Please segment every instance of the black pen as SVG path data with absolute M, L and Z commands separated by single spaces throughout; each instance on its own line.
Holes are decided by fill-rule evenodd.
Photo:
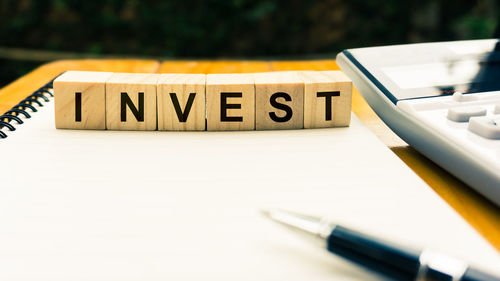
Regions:
M 333 224 L 327 220 L 280 210 L 262 211 L 266 216 L 275 221 L 318 240 L 325 244 L 328 251 L 366 268 L 395 280 L 428 280 L 443 281 L 447 280 L 454 281 L 499 281 L 500 277 L 489 274 L 471 267 L 465 262 L 446 256 L 428 251 L 417 251 L 403 248 L 358 232 L 339 225 Z

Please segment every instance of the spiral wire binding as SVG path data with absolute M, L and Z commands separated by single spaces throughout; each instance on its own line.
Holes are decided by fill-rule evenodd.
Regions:
M 30 109 L 33 113 L 38 111 L 37 107 L 44 107 L 43 103 L 50 102 L 50 97 L 54 97 L 52 91 L 54 79 L 24 99 L 16 105 L 2 115 L 0 117 L 0 138 L 2 139 L 7 137 L 7 134 L 1 130 L 5 127 L 10 131 L 15 131 L 16 129 L 14 125 L 20 125 L 25 122 L 18 116 L 22 115 L 27 119 L 31 118 L 31 116 L 26 109 Z M 16 123 L 12 125 L 12 121 L 15 121 Z

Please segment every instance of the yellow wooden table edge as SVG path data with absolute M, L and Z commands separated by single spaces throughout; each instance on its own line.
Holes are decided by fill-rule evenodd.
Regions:
M 5 112 L 24 98 L 64 71 L 71 70 L 105 71 L 118 72 L 152 72 L 197 73 L 235 73 L 258 72 L 288 70 L 339 70 L 334 60 L 273 61 L 207 60 L 182 60 L 166 61 L 162 63 L 152 60 L 102 60 L 90 59 L 88 60 L 71 60 L 57 61 L 45 64 L 0 89 L 0 113 Z M 362 97 L 358 91 L 354 89 L 352 110 L 370 130 L 376 134 L 385 144 L 473 227 L 498 250 L 500 250 L 500 209 L 475 192 L 466 185 L 422 155 L 396 136 L 377 116 Z M 425 207 L 424 201 L 421 207 Z

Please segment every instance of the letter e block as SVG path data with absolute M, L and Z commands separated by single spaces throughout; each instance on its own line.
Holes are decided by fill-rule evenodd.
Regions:
M 287 129 L 303 129 L 304 84 L 299 76 L 297 72 L 289 72 L 278 72 L 260 73 L 254 74 L 256 97 L 256 130 Z
M 206 91 L 207 113 L 207 130 L 255 130 L 255 94 L 254 83 L 251 75 L 247 74 L 207 74 Z
M 107 129 L 114 130 L 156 130 L 157 126 L 157 114 L 156 101 L 157 81 L 160 74 L 126 73 L 114 73 L 106 83 L 106 119 Z
M 114 74 L 110 72 L 67 71 L 54 80 L 55 114 L 55 120 L 56 128 L 61 129 L 106 129 L 105 112 L 105 82 Z
M 201 131 L 205 130 L 205 92 L 206 74 L 161 74 L 158 81 L 157 95 L 158 107 L 158 130 L 180 130 Z
M 340 71 L 304 71 L 299 73 L 305 84 L 304 111 L 304 128 L 317 128 L 334 127 L 349 126 L 351 114 L 352 86 L 352 82 L 345 74 Z

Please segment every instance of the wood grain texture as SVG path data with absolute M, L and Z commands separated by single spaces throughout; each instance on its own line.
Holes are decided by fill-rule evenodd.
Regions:
M 254 74 L 255 86 L 255 98 L 256 102 L 255 109 L 256 130 L 262 130 L 285 129 L 301 129 L 304 125 L 304 83 L 296 71 L 288 72 L 276 72 L 258 73 Z
M 77 70 L 123 72 L 155 72 L 159 70 L 163 73 L 214 73 L 229 72 L 224 70 L 233 69 L 237 72 L 257 72 L 287 70 L 339 70 L 334 60 L 291 61 L 259 62 L 243 63 L 239 61 L 218 61 L 213 63 L 206 61 L 199 63 L 195 61 L 169 61 L 162 63 L 160 67 L 158 62 L 154 61 L 130 60 L 73 60 L 71 61 L 58 61 L 44 65 L 23 76 L 0 90 L 0 112 L 5 112 L 22 99 L 61 73 L 68 70 Z M 352 99 L 352 110 L 363 122 L 373 132 L 398 156 L 424 180 L 438 194 L 484 237 L 495 247 L 500 251 L 500 209 L 475 192 L 469 187 L 410 147 L 389 129 L 378 117 L 354 87 Z M 421 208 L 425 208 L 424 201 Z
M 205 91 L 206 75 L 202 74 L 161 74 L 158 80 L 157 93 L 158 125 L 158 130 L 168 130 L 179 131 L 183 130 L 196 131 L 205 130 Z
M 243 73 L 264 72 L 270 70 L 269 62 L 263 61 L 235 61 L 227 60 L 205 61 L 202 60 L 198 61 L 164 61 L 159 68 L 159 73 L 199 73 L 204 74 Z
M 346 75 L 339 71 L 300 71 L 299 75 L 304 82 L 304 128 L 316 128 L 339 127 L 349 126 L 351 117 L 352 81 Z
M 105 94 L 105 83 L 110 78 L 113 73 L 109 72 L 68 71 L 57 78 L 53 83 L 54 89 L 55 117 L 55 124 L 57 129 L 106 129 Z
M 250 75 L 242 74 L 208 74 L 206 82 L 206 100 L 207 122 L 207 130 L 211 131 L 230 130 L 255 130 L 255 94 L 254 81 Z
M 157 126 L 157 82 L 160 74 L 114 73 L 106 83 L 106 128 L 109 130 L 156 130 Z

